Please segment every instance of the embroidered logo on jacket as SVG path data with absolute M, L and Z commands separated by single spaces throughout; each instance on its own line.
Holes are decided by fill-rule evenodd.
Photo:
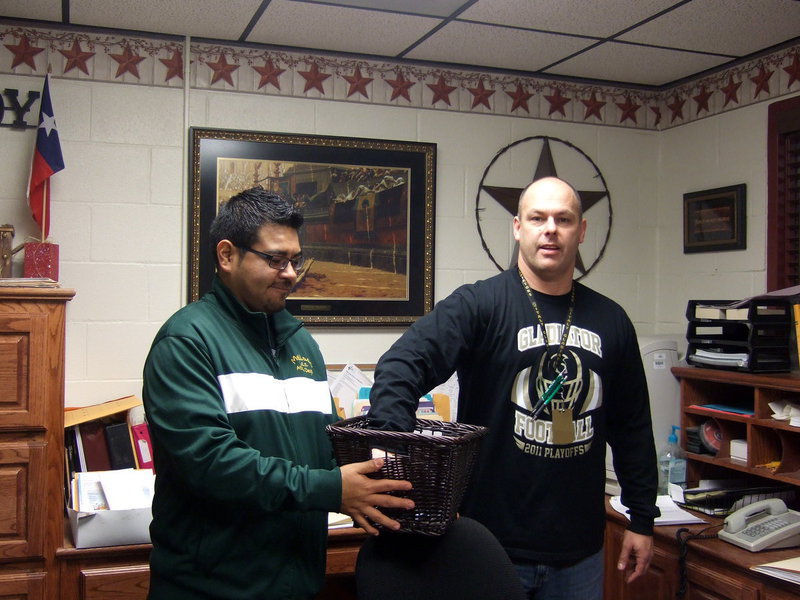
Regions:
M 311 360 L 309 358 L 299 355 L 293 355 L 290 359 L 296 370 L 306 374 L 313 375 L 313 368 Z

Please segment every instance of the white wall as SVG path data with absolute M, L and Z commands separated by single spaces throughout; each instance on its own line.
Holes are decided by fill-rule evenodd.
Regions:
M 660 157 L 658 187 L 659 230 L 658 255 L 659 281 L 662 292 L 655 329 L 664 332 L 685 332 L 685 309 L 687 299 L 741 299 L 766 291 L 767 146 L 767 114 L 769 102 L 753 105 L 662 132 L 659 136 Z M 743 250 L 683 255 L 682 245 L 683 211 L 682 198 L 684 193 L 731 185 L 746 183 L 746 236 L 747 248 Z
M 486 115 L 247 94 L 160 88 L 74 80 L 54 79 L 52 93 L 67 168 L 52 179 L 53 208 L 52 240 L 61 245 L 60 284 L 78 291 L 68 308 L 66 404 L 91 404 L 129 394 L 140 394 L 142 365 L 155 330 L 185 301 L 187 127 L 198 126 L 436 142 L 438 146 L 434 298 L 441 299 L 459 285 L 497 273 L 480 245 L 474 218 L 474 202 L 481 175 L 497 150 L 529 135 L 550 135 L 570 141 L 588 154 L 601 169 L 612 193 L 614 222 L 606 256 L 584 282 L 621 302 L 641 333 L 684 333 L 683 311 L 688 297 L 743 297 L 764 289 L 765 163 L 766 103 L 661 132 Z M 748 248 L 744 253 L 682 255 L 682 193 L 741 182 L 748 183 Z M 37 232 L 24 202 L 34 131 L 1 129 L 0 141 L 4 157 L 0 164 L 0 222 L 16 226 L 15 245 Z M 402 328 L 312 328 L 329 363 L 375 362 L 401 332 Z M 39 89 L 42 78 L 0 74 L 0 87 Z M 511 241 L 509 218 L 484 220 L 486 235 Z

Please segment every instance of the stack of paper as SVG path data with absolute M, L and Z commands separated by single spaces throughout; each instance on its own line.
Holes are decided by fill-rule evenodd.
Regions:
M 772 411 L 773 411 L 772 418 L 781 421 L 789 421 L 792 426 L 800 426 L 800 404 L 786 400 L 778 400 L 767 403 Z M 790 422 L 793 420 L 797 422 Z
M 655 521 L 654 526 L 699 523 L 705 523 L 706 521 L 678 507 L 669 495 L 659 495 L 656 502 L 661 514 Z M 614 496 L 610 498 L 610 503 L 614 510 L 629 518 L 629 510 L 622 504 L 620 496 Z
M 697 348 L 693 351 L 692 358 L 699 363 L 715 366 L 742 367 L 747 368 L 750 356 L 746 353 L 727 353 L 720 351 L 710 351 Z
M 347 364 L 338 375 L 333 373 L 328 373 L 329 386 L 332 394 L 342 411 L 345 418 L 349 418 L 355 416 L 360 416 L 365 403 L 363 401 L 359 401 L 360 391 L 363 387 L 369 388 L 373 383 L 369 376 L 362 371 L 359 367 L 354 364 Z M 368 396 L 366 403 L 368 407 Z
M 369 395 L 373 382 L 371 378 L 372 372 L 365 373 L 356 364 L 347 364 L 340 372 L 328 371 L 328 384 L 335 401 L 340 410 L 339 415 L 344 418 L 348 418 L 366 415 L 369 410 Z M 453 373 L 447 381 L 437 386 L 421 397 L 417 417 L 422 419 L 435 420 L 454 421 L 456 417 L 459 388 L 457 374 Z
M 762 573 L 800 585 L 800 556 L 792 558 L 751 567 L 752 570 Z
M 99 510 L 127 510 L 151 507 L 154 490 L 155 475 L 151 469 L 118 469 L 118 470 L 87 472 L 77 472 L 73 481 L 72 508 L 79 511 L 88 512 Z
M 328 529 L 335 529 L 349 527 L 353 527 L 354 525 L 352 518 L 348 515 L 342 513 L 334 512 L 330 512 L 328 515 Z
M 24 277 L 22 278 L 0 278 L 0 287 L 26 287 L 49 288 L 56 288 L 60 287 L 60 283 L 49 278 L 38 278 Z

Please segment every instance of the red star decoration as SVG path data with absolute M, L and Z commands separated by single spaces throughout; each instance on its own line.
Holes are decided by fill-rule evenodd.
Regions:
M 473 101 L 471 106 L 472 110 L 480 104 L 491 110 L 491 107 L 489 103 L 489 99 L 495 92 L 495 90 L 485 88 L 481 79 L 479 79 L 478 87 L 466 89 L 473 95 Z
M 27 36 L 22 36 L 19 44 L 3 44 L 15 55 L 11 67 L 12 69 L 24 63 L 29 66 L 35 71 L 36 69 L 35 61 L 34 57 L 45 49 L 31 46 L 28 40 Z
M 350 83 L 347 98 L 357 92 L 361 94 L 364 98 L 369 98 L 366 86 L 373 81 L 373 78 L 363 77 L 360 70 L 360 67 L 357 66 L 353 75 L 349 76 L 345 75 L 344 79 Z
M 769 80 L 774 72 L 772 71 L 767 71 L 765 67 L 761 65 L 758 76 L 750 78 L 751 81 L 756 84 L 756 87 L 753 98 L 756 98 L 760 92 L 764 91 L 769 95 Z
M 211 85 L 223 79 L 230 85 L 233 86 L 234 84 L 232 80 L 232 73 L 238 69 L 240 65 L 228 64 L 224 54 L 220 54 L 219 59 L 215 62 L 210 62 L 206 63 L 212 70 L 214 72 L 210 83 Z
M 386 81 L 392 88 L 392 95 L 390 100 L 395 100 L 397 97 L 402 96 L 410 102 L 409 89 L 416 84 L 415 83 L 405 79 L 404 75 L 402 71 L 398 71 L 397 79 L 387 79 Z
M 512 108 L 511 106 L 510 112 L 512 112 L 518 108 L 522 108 L 527 112 L 529 112 L 528 101 L 534 95 L 531 93 L 527 93 L 524 87 L 518 82 L 515 92 L 505 92 L 509 97 L 513 99 Z
M 699 93 L 695 96 L 693 96 L 693 100 L 697 103 L 697 110 L 696 115 L 699 115 L 702 110 L 709 111 L 708 102 L 713 93 L 706 90 L 706 86 L 702 85 Z
M 796 81 L 800 81 L 800 55 L 796 51 L 793 55 L 793 61 L 791 65 L 783 69 L 790 77 L 787 87 L 789 87 Z
M 312 63 L 310 71 L 298 71 L 299 73 L 306 81 L 304 88 L 304 93 L 309 91 L 310 89 L 315 88 L 324 95 L 323 82 L 331 75 L 320 72 L 318 65 L 316 63 Z
M 614 103 L 623 111 L 619 122 L 621 123 L 630 118 L 635 124 L 638 124 L 636 114 L 641 105 L 635 104 L 629 96 L 625 98 L 625 103 Z
M 660 124 L 661 118 L 662 117 L 660 107 L 654 106 L 656 107 L 650 107 L 651 111 L 655 114 L 655 119 L 654 126 L 658 126 Z
M 682 113 L 683 107 L 685 103 L 685 99 L 681 99 L 680 97 L 676 95 L 674 100 L 673 100 L 672 104 L 667 104 L 667 107 L 672 111 L 671 119 L 671 123 L 675 121 L 676 118 L 684 118 Z
M 119 64 L 115 77 L 119 77 L 128 71 L 138 79 L 140 78 L 137 65 L 146 58 L 139 56 L 131 51 L 130 47 L 126 45 L 122 54 L 110 54 L 108 55 Z
M 559 112 L 565 117 L 565 113 L 564 106 L 572 100 L 563 96 L 562 96 L 559 88 L 554 88 L 555 90 L 553 94 L 549 96 L 544 96 L 546 100 L 550 103 L 550 107 L 548 115 L 552 115 L 555 111 Z
M 602 120 L 601 110 L 606 103 L 606 102 L 598 100 L 596 97 L 596 92 L 592 92 L 591 97 L 587 100 L 580 100 L 586 108 L 584 119 L 585 120 L 594 115 L 599 119 Z
M 88 75 L 89 73 L 86 63 L 87 63 L 88 59 L 94 56 L 96 52 L 86 52 L 82 51 L 79 41 L 76 38 L 73 42 L 72 47 L 68 50 L 58 50 L 67 60 L 64 70 L 64 74 L 76 67 Z
M 280 85 L 279 76 L 286 70 L 276 67 L 271 59 L 265 61 L 264 66 L 253 66 L 253 69 L 257 71 L 261 76 L 258 88 L 259 90 L 266 85 L 269 84 L 273 85 L 276 89 L 280 90 Z
M 159 60 L 163 65 L 167 67 L 167 73 L 164 80 L 165 82 L 176 76 L 183 80 L 183 61 L 182 52 L 179 50 L 175 50 L 171 58 L 167 59 L 160 58 Z
M 440 100 L 444 101 L 449 106 L 451 105 L 449 97 L 449 94 L 456 89 L 456 87 L 447 85 L 444 78 L 441 74 L 436 84 L 426 84 L 434 93 L 433 99 L 431 103 L 432 107 Z
M 728 103 L 732 101 L 738 104 L 738 90 L 742 83 L 743 82 L 734 82 L 731 74 L 730 76 L 727 85 L 721 88 L 721 90 L 725 96 L 725 101 L 723 107 L 727 106 Z

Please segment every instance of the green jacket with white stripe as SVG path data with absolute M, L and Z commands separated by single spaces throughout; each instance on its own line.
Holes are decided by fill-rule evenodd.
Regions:
M 319 347 L 305 328 L 285 310 L 274 314 L 254 313 L 242 306 L 220 280 L 215 278 L 211 292 L 172 315 L 156 335 L 144 368 L 143 398 L 154 448 L 156 488 L 153 506 L 150 600 L 216 599 L 249 600 L 312 598 L 324 582 L 328 512 L 340 510 L 341 479 L 324 426 L 337 420 Z

